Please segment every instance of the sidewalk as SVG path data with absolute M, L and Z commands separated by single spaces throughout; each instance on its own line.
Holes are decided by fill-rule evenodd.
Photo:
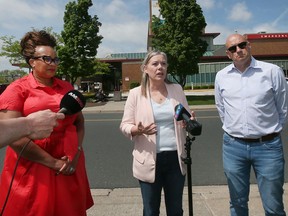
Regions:
M 126 100 L 124 99 L 128 97 L 128 93 L 123 93 L 122 96 L 122 100 L 118 101 L 114 101 L 113 98 L 114 97 L 110 98 L 108 102 L 104 102 L 96 103 L 92 104 L 92 106 L 86 106 L 83 110 L 83 112 L 123 112 Z M 208 90 L 203 90 L 185 91 L 185 94 L 188 95 L 212 95 L 214 94 L 214 90 L 210 90 L 212 89 Z M 216 108 L 215 105 L 203 105 L 199 106 L 192 106 L 193 111 L 194 110 L 201 109 L 207 109 Z
M 95 205 L 86 212 L 88 216 L 142 216 L 142 201 L 140 188 L 116 188 L 114 189 L 91 189 L 91 190 Z M 193 216 L 229 216 L 229 197 L 227 185 L 222 185 L 220 186 L 192 186 L 193 198 L 192 205 L 193 203 Z M 126 101 L 124 99 L 120 101 L 113 101 L 113 99 L 105 103 L 97 103 L 83 109 L 83 113 L 96 112 L 123 112 Z M 250 216 L 263 216 L 264 212 L 258 190 L 257 185 L 251 185 L 249 206 Z M 184 216 L 189 216 L 188 195 L 188 188 L 185 186 L 183 198 L 183 204 Z M 284 186 L 284 204 L 286 204 L 286 213 L 288 213 L 288 182 Z M 193 106 L 192 110 L 203 109 L 211 109 L 215 108 L 215 105 L 208 105 L 206 106 Z M 166 216 L 164 197 L 162 197 L 162 200 L 160 212 L 160 216 Z M 207 94 L 207 93 L 199 91 L 196 94 Z M 196 92 L 184 92 L 188 95 Z M 210 90 L 208 93 L 209 94 L 213 94 Z
M 95 205 L 86 212 L 88 216 L 142 216 L 142 200 L 140 190 L 139 188 L 118 188 L 114 189 L 91 189 Z M 192 186 L 193 198 L 193 216 L 229 216 L 229 197 L 227 185 L 221 186 Z M 249 206 L 250 216 L 263 216 L 264 213 L 260 197 L 258 191 L 257 185 L 251 185 Z M 183 204 L 184 216 L 189 216 L 188 195 L 188 189 L 185 187 L 183 198 Z M 287 207 L 288 199 L 288 182 L 284 186 L 285 193 L 284 194 L 284 204 L 286 204 L 286 212 L 288 211 Z M 162 197 L 160 216 L 166 216 L 164 197 Z

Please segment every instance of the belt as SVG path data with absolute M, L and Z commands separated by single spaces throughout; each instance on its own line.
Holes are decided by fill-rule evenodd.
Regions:
M 273 133 L 263 136 L 259 138 L 241 138 L 232 136 L 227 133 L 229 136 L 235 139 L 243 141 L 252 143 L 255 142 L 259 142 L 270 141 L 274 139 L 275 137 L 279 136 L 280 133 Z

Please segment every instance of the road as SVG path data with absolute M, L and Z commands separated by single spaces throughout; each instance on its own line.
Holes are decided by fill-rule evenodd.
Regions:
M 85 141 L 86 163 L 91 188 L 113 188 L 138 187 L 138 182 L 132 177 L 132 156 L 131 154 L 133 146 L 132 142 L 122 135 L 119 129 L 122 113 L 100 113 L 96 114 L 85 114 L 86 122 L 86 134 Z M 196 110 L 197 120 L 202 123 L 203 127 L 201 136 L 197 136 L 192 145 L 191 155 L 192 161 L 192 185 L 217 185 L 226 184 L 226 182 L 222 167 L 222 136 L 223 132 L 221 126 L 221 122 L 215 109 L 211 110 Z M 288 156 L 288 150 L 287 145 L 284 147 L 287 162 Z M 288 139 L 282 135 L 284 143 L 288 143 Z M 286 127 L 282 134 L 287 134 Z M 286 172 L 285 180 L 288 181 L 288 176 Z M 253 175 L 252 182 L 255 182 Z
M 86 156 L 86 166 L 91 188 L 131 188 L 139 186 L 137 180 L 132 177 L 132 155 L 133 143 L 127 138 L 123 136 L 119 129 L 119 125 L 122 117 L 122 113 L 85 113 L 85 119 L 86 132 L 84 142 L 84 149 Z M 192 185 L 221 185 L 226 183 L 222 167 L 222 134 L 221 123 L 216 109 L 210 109 L 206 110 L 196 110 L 197 120 L 203 124 L 202 135 L 196 137 L 196 140 L 193 142 L 191 151 L 192 165 Z M 288 139 L 285 135 L 287 134 L 287 127 L 282 134 L 286 159 L 288 162 L 288 146 L 287 148 Z M 0 149 L 0 167 L 2 167 L 5 149 Z M 288 172 L 286 172 L 285 178 L 285 182 L 288 182 Z M 255 182 L 254 176 L 251 182 Z

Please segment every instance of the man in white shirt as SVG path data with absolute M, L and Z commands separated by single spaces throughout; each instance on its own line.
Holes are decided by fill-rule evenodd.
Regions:
M 279 216 L 286 215 L 283 203 L 284 165 L 284 159 L 282 143 L 280 134 L 286 122 L 288 106 L 287 93 L 287 86 L 282 69 L 276 65 L 256 60 L 251 55 L 251 47 L 245 36 L 238 34 L 233 34 L 228 37 L 226 41 L 226 54 L 234 62 L 217 73 L 215 81 L 215 101 L 223 126 L 224 133 L 223 138 L 223 161 L 224 171 L 227 179 L 230 195 L 230 208 L 231 216 L 248 216 L 249 212 L 248 208 L 250 177 L 250 171 L 252 166 L 255 173 L 266 216 L 270 216 L 275 215 Z

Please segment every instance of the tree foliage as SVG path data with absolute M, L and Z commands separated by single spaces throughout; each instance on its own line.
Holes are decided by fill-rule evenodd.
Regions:
M 161 16 L 162 14 L 163 19 L 153 16 L 152 23 L 152 30 L 154 34 L 152 41 L 153 48 L 163 51 L 167 54 L 169 66 L 168 68 L 169 72 L 178 83 L 184 87 L 186 83 L 186 75 L 195 74 L 199 72 L 198 65 L 200 59 L 206 51 L 207 43 L 201 39 L 204 29 L 205 31 L 206 24 L 201 7 L 196 2 L 196 0 L 158 0 Z
M 22 56 L 20 52 L 20 44 L 18 40 L 16 40 L 14 36 L 2 36 L 0 39 L 2 40 L 3 44 L 1 49 L 3 50 L 0 52 L 0 56 L 4 56 L 8 58 L 10 63 L 13 64 L 18 64 L 22 66 L 24 66 L 26 65 L 25 61 Z
M 2 72 L 1 70 L 0 77 L 0 85 L 1 83 L 5 83 L 5 84 L 13 82 L 13 81 L 26 75 L 27 75 L 27 72 L 26 72 L 22 70 L 3 70 Z
M 94 67 L 93 66 L 94 72 L 95 73 L 91 76 L 98 75 L 98 76 L 101 75 L 99 76 L 104 75 L 109 75 L 111 72 L 110 67 L 109 69 L 110 64 L 104 62 L 96 61 Z
M 78 77 L 88 77 L 94 74 L 96 72 L 92 69 L 95 67 L 97 49 L 103 37 L 98 34 L 100 25 L 102 24 L 98 21 L 98 17 L 96 15 L 92 17 L 88 14 L 88 9 L 93 5 L 91 0 L 80 0 L 76 1 L 70 2 L 66 5 L 64 16 L 64 29 L 61 34 L 63 41 L 58 51 L 61 62 L 59 66 L 58 71 L 68 79 L 74 84 Z

